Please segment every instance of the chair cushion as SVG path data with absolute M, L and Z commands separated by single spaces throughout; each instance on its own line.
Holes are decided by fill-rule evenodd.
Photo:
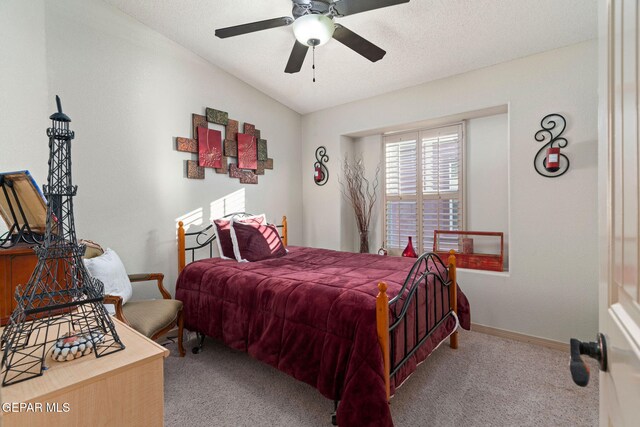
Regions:
M 177 320 L 177 312 L 182 309 L 182 301 L 174 300 L 158 299 L 160 300 L 152 300 L 130 301 L 123 306 L 123 311 L 126 318 L 132 328 L 149 338 L 153 337 L 157 333 Z

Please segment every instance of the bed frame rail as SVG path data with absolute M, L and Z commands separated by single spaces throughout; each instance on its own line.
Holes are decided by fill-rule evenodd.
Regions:
M 379 292 L 376 299 L 376 310 L 377 332 L 383 356 L 387 399 L 390 400 L 390 380 L 431 335 L 448 317 L 457 315 L 457 292 L 455 251 L 451 250 L 447 266 L 435 253 L 425 253 L 417 259 L 397 296 L 389 300 L 387 293 L 387 284 L 383 282 L 378 283 Z M 450 335 L 450 346 L 455 349 L 458 347 L 457 330 Z M 448 277 L 444 278 L 437 269 L 432 268 L 437 264 L 448 270 Z M 425 329 L 421 334 L 420 329 L 421 318 L 425 320 Z M 421 302 L 424 302 L 425 312 L 420 314 Z M 403 338 L 403 346 L 398 350 L 399 338 Z M 410 309 L 414 315 L 412 324 L 409 319 Z M 430 280 L 433 284 L 432 289 L 428 289 Z M 410 337 L 414 344 L 409 346 Z
M 216 235 L 213 229 L 213 223 L 201 230 L 192 232 L 185 232 L 184 228 L 184 224 L 181 220 L 178 224 L 178 274 L 184 269 L 187 261 L 187 253 L 190 252 L 190 262 L 195 261 L 196 250 L 207 248 L 210 259 L 214 252 L 213 248 Z M 287 218 L 283 215 L 282 223 L 275 226 L 281 230 L 281 237 L 284 245 L 288 246 L 288 239 Z M 240 212 L 225 215 L 224 218 L 253 216 L 251 214 Z M 187 248 L 186 244 L 187 238 L 192 243 Z

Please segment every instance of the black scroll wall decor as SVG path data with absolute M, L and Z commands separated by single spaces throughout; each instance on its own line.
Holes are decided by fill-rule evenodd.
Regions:
M 328 169 L 325 164 L 325 163 L 329 161 L 329 157 L 326 153 L 326 149 L 323 145 L 317 148 L 315 153 L 316 161 L 314 164 L 314 182 L 320 186 L 325 185 L 329 178 L 329 173 Z
M 541 121 L 541 129 L 536 132 L 535 137 L 536 141 L 545 143 L 538 151 L 534 159 L 534 167 L 537 173 L 544 177 L 555 178 L 563 175 L 568 171 L 570 164 L 569 158 L 560 152 L 561 148 L 565 148 L 568 142 L 562 135 L 566 127 L 566 120 L 561 114 L 553 113 L 545 116 Z

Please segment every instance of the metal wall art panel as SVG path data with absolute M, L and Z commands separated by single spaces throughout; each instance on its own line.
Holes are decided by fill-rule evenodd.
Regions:
M 187 178 L 194 179 L 204 179 L 204 168 L 199 166 L 197 161 L 192 160 L 188 160 L 187 163 Z
M 224 156 L 222 156 L 221 161 L 221 167 L 219 168 L 215 168 L 216 173 L 221 174 L 227 174 L 228 172 L 228 157 Z
M 225 130 L 226 132 L 225 139 L 234 141 L 237 139 L 237 135 L 239 131 L 239 123 L 237 120 L 229 119 Z
M 255 136 L 255 125 L 248 123 L 244 123 L 243 130 L 244 128 L 244 133 L 253 136 Z
M 208 124 L 207 120 L 205 116 L 196 114 L 192 114 L 192 138 L 197 140 L 198 137 L 197 130 L 198 127 L 202 127 L 207 128 Z
M 256 175 L 264 175 L 265 173 L 265 161 L 262 161 L 258 160 L 257 165 L 256 171 Z
M 183 152 L 198 153 L 198 142 L 196 139 L 177 137 L 176 140 L 176 150 Z
M 258 161 L 266 161 L 268 157 L 267 148 L 267 140 L 261 139 L 257 139 L 258 143 L 257 148 L 257 157 Z
M 238 157 L 238 153 L 237 149 L 238 149 L 237 141 L 233 140 L 225 139 L 224 144 L 224 155 L 230 157 Z
M 226 112 L 210 108 L 206 108 L 206 117 L 207 121 L 213 123 L 225 126 L 228 124 L 228 113 Z
M 243 170 L 239 169 L 236 165 L 232 163 L 229 168 L 229 173 L 230 177 L 239 178 L 241 184 L 258 184 L 258 176 L 253 172 L 249 170 Z

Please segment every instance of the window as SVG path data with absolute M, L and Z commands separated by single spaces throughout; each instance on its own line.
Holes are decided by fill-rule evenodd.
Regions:
M 408 235 L 414 239 L 414 246 L 420 253 L 432 250 L 434 229 L 459 230 L 464 229 L 462 176 L 463 166 L 463 124 L 455 125 L 384 137 L 385 173 L 385 216 L 384 231 L 386 247 L 393 252 L 406 247 Z M 458 250 L 458 239 L 454 235 L 447 241 L 444 235 L 440 242 L 440 248 Z

